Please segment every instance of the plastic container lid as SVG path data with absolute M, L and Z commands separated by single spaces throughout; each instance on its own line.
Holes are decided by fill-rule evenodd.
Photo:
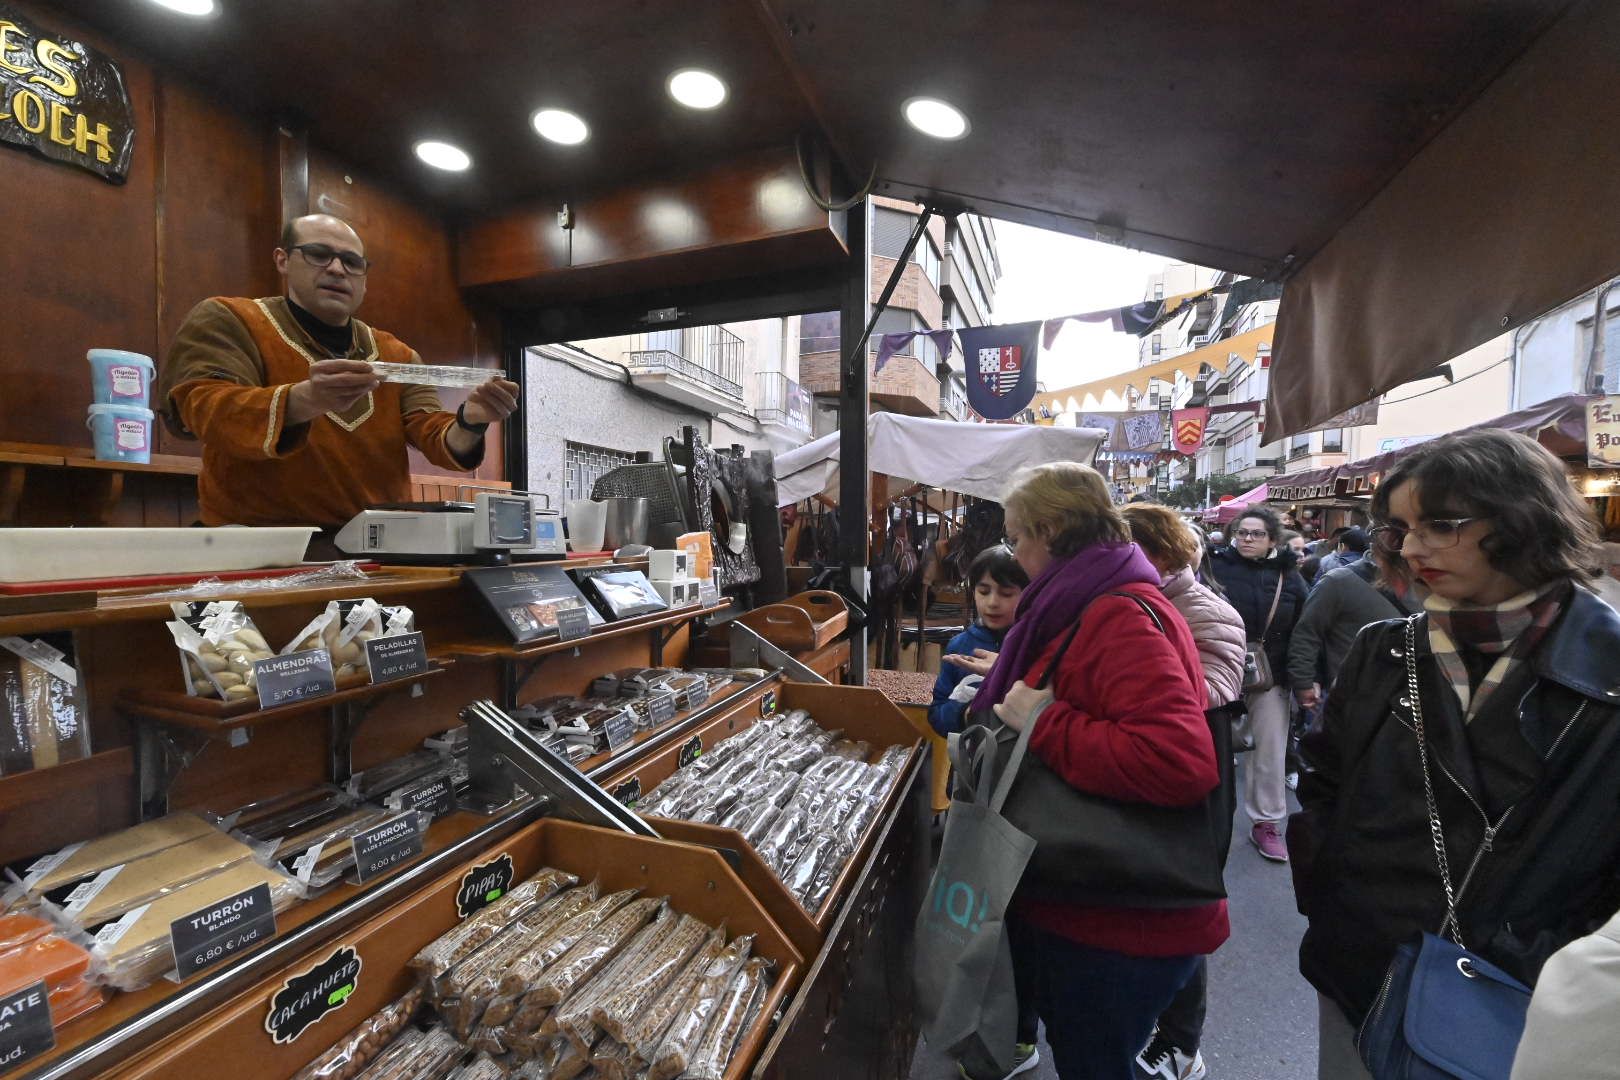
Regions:
M 96 415 L 112 415 L 130 418 L 150 420 L 154 419 L 155 413 L 149 408 L 135 405 L 109 404 L 92 404 L 88 408 L 92 420 Z
M 86 358 L 92 362 L 101 361 L 110 362 L 129 363 L 144 367 L 155 372 L 155 362 L 147 355 L 125 350 L 96 348 L 88 350 Z

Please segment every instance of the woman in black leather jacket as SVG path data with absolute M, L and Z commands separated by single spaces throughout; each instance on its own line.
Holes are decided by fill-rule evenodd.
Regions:
M 1549 954 L 1602 923 L 1620 906 L 1620 715 L 1620 616 L 1585 587 L 1598 568 L 1596 524 L 1554 456 L 1529 438 L 1496 429 L 1454 434 L 1424 445 L 1388 473 L 1373 498 L 1374 541 L 1393 585 L 1415 587 L 1425 604 L 1412 626 L 1419 692 L 1438 812 L 1458 900 L 1458 924 L 1466 946 L 1531 986 Z M 1442 929 L 1446 901 L 1428 818 L 1408 684 L 1405 620 L 1391 620 L 1363 629 L 1328 696 L 1322 725 L 1305 740 L 1306 773 L 1298 790 L 1303 809 L 1288 826 L 1296 897 L 1310 925 L 1300 948 L 1301 971 L 1320 995 L 1320 1078 L 1365 1078 L 1353 1041 L 1399 944 Z

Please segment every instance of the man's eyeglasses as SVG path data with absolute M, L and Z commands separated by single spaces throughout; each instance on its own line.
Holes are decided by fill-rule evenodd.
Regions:
M 364 276 L 369 270 L 370 261 L 355 252 L 340 250 L 324 244 L 316 243 L 294 244 L 291 250 L 298 252 L 307 263 L 318 269 L 323 269 L 329 266 L 335 257 L 340 262 L 345 272 L 352 276 Z
M 1269 533 L 1264 530 L 1239 530 L 1233 533 L 1234 538 L 1241 540 L 1259 540 L 1269 538 Z
M 1452 519 L 1432 519 L 1410 528 L 1398 525 L 1382 525 L 1371 530 L 1371 536 L 1380 549 L 1389 554 L 1401 554 L 1408 533 L 1414 533 L 1425 548 L 1431 550 L 1449 549 L 1457 545 L 1462 527 L 1468 523 L 1486 519 L 1479 517 L 1465 517 Z

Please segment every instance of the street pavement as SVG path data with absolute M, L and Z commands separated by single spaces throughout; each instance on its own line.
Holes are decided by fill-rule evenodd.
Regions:
M 1210 1080 L 1310 1080 L 1316 1075 L 1316 992 L 1298 975 L 1297 948 L 1306 923 L 1296 911 L 1288 866 L 1263 861 L 1248 840 L 1250 822 L 1239 808 L 1226 875 L 1232 936 L 1210 960 L 1209 1002 L 1202 1049 Z M 958 1080 L 954 1064 L 923 1044 L 918 1047 L 910 1080 Z M 1021 1075 L 1032 1080 L 1058 1080 L 1043 1040 L 1039 1068 Z

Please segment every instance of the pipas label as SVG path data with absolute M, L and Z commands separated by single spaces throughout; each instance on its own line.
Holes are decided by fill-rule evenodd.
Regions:
M 324 649 L 312 649 L 258 661 L 254 663 L 255 680 L 261 708 L 270 708 L 335 693 L 336 688 L 330 653 Z
M 261 884 L 171 922 L 170 938 L 179 976 L 184 979 L 258 943 L 272 938 L 276 931 L 272 897 L 269 884 Z
M 291 1043 L 327 1014 L 343 1006 L 357 988 L 362 962 L 356 950 L 344 945 L 307 971 L 290 977 L 271 997 L 264 1025 L 276 1044 Z
M 352 839 L 358 883 L 363 883 L 421 854 L 424 845 L 419 815 L 414 811 L 410 811 L 359 834 Z
M 406 678 L 426 672 L 429 666 L 424 633 L 414 632 L 387 637 L 373 638 L 365 644 L 365 654 L 371 683 L 381 683 Z
M 54 1047 L 55 1043 L 47 984 L 42 981 L 0 998 L 0 1071 L 8 1070 Z
M 489 862 L 476 865 L 462 877 L 456 899 L 458 915 L 464 919 L 499 899 L 511 888 L 515 875 L 513 860 L 509 854 L 503 853 Z

